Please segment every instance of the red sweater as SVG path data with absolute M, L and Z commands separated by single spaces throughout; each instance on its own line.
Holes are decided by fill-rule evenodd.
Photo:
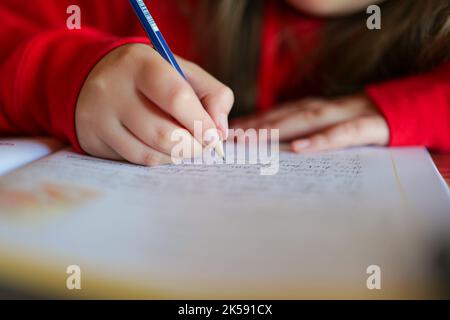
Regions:
M 0 5 L 0 42 L 0 135 L 28 135 L 49 134 L 71 143 L 81 152 L 75 132 L 74 115 L 77 98 L 84 81 L 92 68 L 102 57 L 115 48 L 126 43 L 149 43 L 127 0 L 1 0 Z M 427 73 L 371 85 L 366 88 L 366 92 L 375 102 L 387 120 L 391 131 L 390 146 L 421 145 L 440 151 L 450 151 L 450 62 Z M 309 41 L 320 26 L 320 22 L 290 10 L 271 1 L 265 10 L 262 40 L 258 104 L 259 109 L 267 109 L 279 102 L 288 83 L 289 70 L 293 70 L 293 59 L 285 59 L 283 48 L 278 45 L 277 36 L 282 28 L 288 27 L 298 34 L 298 41 Z M 174 52 L 188 59 L 197 61 L 190 40 L 192 36 L 189 22 L 177 8 L 174 0 L 147 1 L 153 14 Z M 68 30 L 66 25 L 68 5 L 80 5 L 82 30 Z M 307 95 L 298 90 L 297 98 Z

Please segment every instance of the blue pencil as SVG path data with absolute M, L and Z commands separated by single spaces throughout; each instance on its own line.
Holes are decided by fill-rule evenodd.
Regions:
M 163 36 L 149 11 L 143 0 L 129 0 L 133 8 L 145 30 L 151 41 L 156 51 L 178 71 L 182 77 L 186 79 L 184 74 L 171 51 Z

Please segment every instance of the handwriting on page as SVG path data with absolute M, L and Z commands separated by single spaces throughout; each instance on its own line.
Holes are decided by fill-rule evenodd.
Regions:
M 282 199 L 301 198 L 307 196 L 346 195 L 350 197 L 358 195 L 361 191 L 363 169 L 360 155 L 356 152 L 348 153 L 338 153 L 309 156 L 300 156 L 287 153 L 282 153 L 280 157 L 280 169 L 277 175 L 271 176 L 260 176 L 258 165 L 230 165 L 222 164 L 205 166 L 197 165 L 168 165 L 151 168 L 135 166 L 128 164 L 95 159 L 66 152 L 41 162 L 34 170 L 45 173 L 45 178 L 58 181 L 64 180 L 72 183 L 97 188 L 104 191 L 116 191 L 120 190 L 124 193 L 141 194 L 147 197 L 163 197 L 168 195 L 187 196 L 192 197 L 197 195 L 201 197 L 215 196 L 226 197 L 237 201 L 241 198 L 259 198 L 263 200 L 276 197 Z M 36 178 L 38 173 L 32 175 Z

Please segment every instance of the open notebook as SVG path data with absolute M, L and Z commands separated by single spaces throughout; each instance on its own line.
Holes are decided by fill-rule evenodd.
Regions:
M 401 298 L 439 297 L 444 271 L 437 261 L 449 241 L 450 201 L 449 192 L 426 150 L 418 148 L 392 149 L 366 148 L 312 155 L 296 155 L 281 151 L 278 174 L 263 176 L 259 165 L 216 164 L 204 166 L 194 164 L 172 165 L 148 168 L 82 156 L 65 149 L 50 153 L 55 147 L 43 141 L 24 144 L 33 156 L 24 156 L 20 163 L 29 163 L 0 178 L 0 283 L 35 291 L 39 294 L 74 297 L 153 298 Z M 77 291 L 66 290 L 66 267 L 77 264 L 82 270 L 82 289 Z M 381 290 L 368 290 L 367 285 L 367 268 L 374 265 L 381 267 Z M 1 151 L 2 156 L 14 157 L 19 153 Z
M 14 138 L 12 139 L 0 139 L 0 176 L 10 172 L 25 165 L 48 155 L 56 151 L 62 147 L 62 144 L 53 139 L 49 138 L 36 138 L 32 139 L 22 138 Z

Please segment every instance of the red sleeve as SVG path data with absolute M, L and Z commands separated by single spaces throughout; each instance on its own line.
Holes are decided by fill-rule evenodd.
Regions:
M 434 150 L 446 152 L 450 151 L 450 62 L 428 73 L 422 74 L 378 84 L 371 85 L 366 88 L 367 93 L 377 105 L 387 120 L 391 132 L 390 146 L 405 146 L 418 145 L 427 147 Z
M 70 143 L 81 152 L 76 136 L 74 115 L 77 98 L 85 79 L 95 64 L 108 52 L 121 45 L 132 42 L 148 42 L 146 38 L 139 38 L 113 35 L 113 30 L 130 29 L 130 20 L 124 19 L 131 16 L 128 1 L 117 2 L 82 0 L 32 0 L 2 0 L 0 4 L 0 20 L 2 24 L 0 31 L 0 135 L 37 135 L 48 134 Z M 65 24 L 68 16 L 66 12 L 68 5 L 78 4 L 82 11 L 82 30 L 69 30 Z M 123 19 L 111 18 L 111 14 L 122 16 Z M 110 2 L 108 15 L 104 13 Z M 90 25 L 88 21 L 96 21 Z M 83 22 L 83 14 L 86 18 Z

